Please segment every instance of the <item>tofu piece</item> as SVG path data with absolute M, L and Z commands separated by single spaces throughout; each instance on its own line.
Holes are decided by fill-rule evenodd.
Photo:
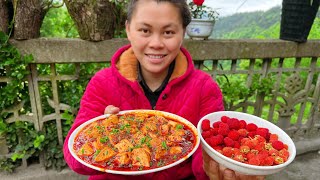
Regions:
M 178 146 L 173 146 L 175 147 L 171 147 L 169 153 L 172 154 L 180 154 L 182 151 L 182 147 Z
M 184 136 L 186 134 L 184 129 L 175 129 L 173 134 L 176 135 L 180 136 Z
M 110 142 L 114 147 L 118 142 L 119 144 L 119 136 L 115 134 L 109 134 L 108 137 Z
M 96 139 L 97 140 L 92 143 L 93 147 L 97 150 L 99 150 L 103 149 L 104 145 L 105 144 L 101 143 L 100 139 L 102 138 L 100 137 L 99 137 Z
M 167 155 L 167 150 L 162 148 L 163 147 L 158 146 L 158 148 L 156 148 L 155 153 L 155 159 L 158 160 L 162 158 L 163 156 Z
M 121 140 L 119 143 L 118 142 L 115 146 L 118 150 L 119 153 L 126 152 L 128 152 L 132 147 L 133 149 L 133 147 L 132 143 L 128 140 L 126 139 Z
M 161 146 L 162 140 L 159 138 L 155 138 L 157 137 L 153 138 L 149 141 L 149 142 L 151 146 L 151 147 L 155 148 L 156 147 Z
M 140 132 L 136 132 L 133 136 L 132 138 L 133 138 L 135 144 L 141 144 L 142 139 L 146 137 L 145 136 L 144 134 Z
M 96 138 L 100 136 L 101 136 L 100 132 L 99 132 L 97 127 L 99 126 L 100 127 L 98 123 L 96 122 L 92 123 L 89 127 L 88 125 L 88 128 L 84 130 L 84 133 L 86 137 L 91 138 Z
M 109 127 L 110 128 L 118 124 L 119 123 L 119 119 L 117 115 L 113 114 L 109 116 L 109 117 L 102 121 L 102 125 L 106 127 Z
M 168 124 L 165 124 L 161 125 L 161 126 L 160 130 L 161 128 L 160 132 L 162 135 L 166 135 L 170 133 L 169 132 L 170 128 Z
M 149 153 L 144 150 L 144 148 L 136 148 L 138 149 L 134 149 L 131 153 L 131 156 L 132 164 L 138 166 L 150 167 L 150 160 L 151 158 Z
M 115 156 L 115 162 L 118 162 L 120 166 L 121 165 L 127 165 L 131 163 L 131 153 L 129 152 L 122 152 L 124 153 L 120 153 Z
M 83 144 L 81 148 L 80 148 L 76 154 L 79 156 L 89 156 L 93 154 L 94 152 L 93 148 L 87 143 L 86 143 L 84 144 Z
M 173 143 L 178 143 L 183 141 L 183 138 L 179 135 L 178 135 L 172 134 L 174 135 L 169 135 L 167 138 L 168 142 L 170 142 L 170 144 Z
M 155 123 L 151 122 L 146 122 L 141 129 L 141 131 L 145 134 L 146 134 L 151 131 L 153 132 L 157 131 L 157 127 Z
M 94 159 L 97 163 L 98 162 L 107 161 L 108 160 L 115 155 L 116 155 L 116 152 L 114 150 L 107 146 L 108 147 L 103 148 L 99 153 Z
M 169 121 L 168 124 L 170 126 L 174 128 L 176 127 L 177 123 L 178 122 L 173 121 Z

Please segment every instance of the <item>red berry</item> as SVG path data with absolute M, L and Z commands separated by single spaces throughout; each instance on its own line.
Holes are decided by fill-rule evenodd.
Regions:
M 225 137 L 224 140 L 224 144 L 228 147 L 234 147 L 234 142 L 231 138 L 227 137 Z
M 260 161 L 258 157 L 256 156 L 251 158 L 250 158 L 248 162 L 248 164 L 255 165 L 260 165 Z
M 212 128 L 210 129 L 211 135 L 216 136 L 214 135 L 218 135 L 218 128 Z
M 253 123 L 249 123 L 248 125 L 247 123 L 246 129 L 249 131 L 256 131 L 257 127 L 258 126 Z
M 235 141 L 237 141 L 239 138 L 239 133 L 237 131 L 233 130 L 228 133 L 228 137 Z
M 233 129 L 238 130 L 240 126 L 239 124 L 239 120 L 235 118 L 231 118 L 227 121 L 227 125 L 228 124 L 230 129 Z
M 245 129 L 247 125 L 247 124 L 244 120 L 240 120 L 239 123 L 239 129 Z
M 279 156 L 275 156 L 274 158 L 274 162 L 276 165 L 284 163 L 284 162 L 283 158 Z
M 279 151 L 273 148 L 271 148 L 268 152 L 270 156 L 273 156 L 274 157 L 279 155 Z
M 255 137 L 256 133 L 256 131 L 250 131 L 247 135 L 248 137 L 253 138 Z
M 214 136 L 210 138 L 210 144 L 212 147 L 222 144 L 223 141 L 217 136 Z
M 285 159 L 288 159 L 289 155 L 289 151 L 285 149 L 283 149 L 279 151 L 279 156 Z
M 234 155 L 233 159 L 240 162 L 244 162 L 245 160 L 244 156 L 241 154 L 238 154 Z
M 234 148 L 240 149 L 238 148 L 240 148 L 240 143 L 238 141 L 234 141 Z
M 278 140 L 278 135 L 276 134 L 270 134 L 269 141 L 272 142 Z
M 278 140 L 272 142 L 272 147 L 280 151 L 280 150 L 284 148 L 284 146 L 283 142 L 282 142 Z
M 224 155 L 228 157 L 232 157 L 233 153 L 234 155 L 233 148 L 229 147 L 224 147 L 222 150 L 223 155 Z
M 207 119 L 206 119 L 202 121 L 201 127 L 203 131 L 211 130 L 210 129 L 210 121 Z
M 227 123 L 227 122 L 229 118 L 228 116 L 222 116 L 221 119 L 222 122 Z
M 247 136 L 248 132 L 246 129 L 239 129 L 238 132 L 240 136 L 245 137 Z
M 203 131 L 201 134 L 203 138 L 209 138 L 211 136 L 211 132 L 209 131 Z
M 219 126 L 218 133 L 224 136 L 227 136 L 230 130 L 228 125 L 225 123 L 220 123 Z
M 264 128 L 257 128 L 256 133 L 256 135 L 259 135 L 265 138 L 266 140 L 269 132 L 269 130 L 265 128 Z
M 220 125 L 221 121 L 217 121 L 213 123 L 213 127 L 215 128 L 219 128 L 219 123 Z
M 274 162 L 274 158 L 270 156 L 266 157 L 261 163 L 261 165 L 266 166 L 272 166 Z
M 242 145 L 241 147 L 240 145 L 240 152 L 245 153 L 243 154 L 248 154 L 246 153 L 250 152 L 250 150 L 249 146 Z

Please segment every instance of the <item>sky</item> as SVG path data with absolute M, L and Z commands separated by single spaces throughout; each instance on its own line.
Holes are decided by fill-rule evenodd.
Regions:
M 205 0 L 204 5 L 212 7 L 213 9 L 217 9 L 218 13 L 222 16 L 226 16 L 231 15 L 235 13 L 245 12 L 249 12 L 261 10 L 267 10 L 271 8 L 276 6 L 280 6 L 282 2 L 282 0 Z

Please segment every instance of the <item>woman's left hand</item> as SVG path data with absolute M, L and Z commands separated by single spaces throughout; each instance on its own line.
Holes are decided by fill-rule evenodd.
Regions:
M 265 178 L 265 176 L 254 176 L 246 175 L 238 173 L 226 168 L 215 161 L 203 150 L 202 149 L 203 158 L 203 162 L 204 170 L 207 175 L 210 179 L 211 180 L 264 180 Z

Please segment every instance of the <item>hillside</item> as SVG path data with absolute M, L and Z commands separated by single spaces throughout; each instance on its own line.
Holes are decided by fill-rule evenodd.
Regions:
M 212 38 L 223 39 L 227 39 L 248 38 L 252 38 L 269 28 L 275 26 L 280 23 L 281 8 L 279 6 L 271 9 L 267 11 L 260 11 L 244 13 L 237 13 L 233 15 L 221 18 L 216 22 L 213 33 Z
M 272 8 L 267 11 L 260 11 L 244 13 L 239 13 L 229 16 L 220 18 L 216 23 L 214 27 L 214 30 L 210 38 L 217 39 L 240 39 L 238 38 L 245 39 L 275 39 L 279 38 L 280 29 L 281 13 L 281 6 Z M 320 39 L 320 15 L 319 10 L 317 17 L 314 22 L 312 29 L 309 35 L 309 39 Z

